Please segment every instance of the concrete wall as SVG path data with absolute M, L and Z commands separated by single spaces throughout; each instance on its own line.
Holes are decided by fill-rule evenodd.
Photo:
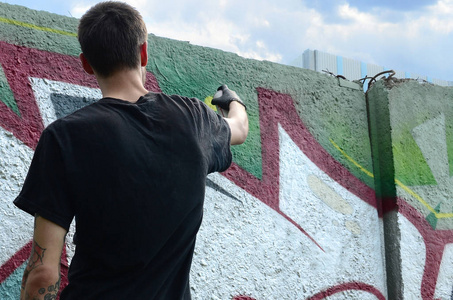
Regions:
M 415 81 L 391 79 L 378 82 L 370 89 L 367 95 L 370 111 L 371 142 L 372 146 L 376 193 L 384 211 L 384 221 L 389 295 L 398 295 L 397 299 L 453 299 L 453 137 L 453 89 L 426 84 L 420 84 Z
M 453 250 L 451 244 L 453 146 L 451 90 L 406 82 L 392 88 L 379 81 L 366 96 L 360 87 L 327 75 L 303 69 L 241 58 L 233 54 L 149 35 L 150 51 L 147 86 L 150 90 L 196 97 L 208 103 L 217 87 L 224 82 L 239 93 L 247 105 L 250 117 L 250 133 L 246 144 L 233 148 L 234 162 L 231 168 L 222 174 L 213 174 L 208 178 L 204 220 L 198 236 L 191 277 L 193 299 L 402 299 L 395 296 L 403 294 L 409 299 L 451 299 L 453 286 Z M 31 246 L 32 218 L 14 207 L 12 202 L 19 191 L 41 132 L 50 122 L 98 99 L 101 95 L 94 79 L 83 72 L 77 57 L 80 51 L 76 38 L 77 20 L 0 3 L 0 299 L 18 298 L 21 277 Z M 62 260 L 63 285 L 67 283 L 66 274 L 73 252 L 71 230 Z M 419 96 L 419 106 L 393 107 L 399 103 L 409 103 Z M 448 153 L 432 166 L 422 161 L 436 161 L 434 153 Z M 403 119 L 409 122 L 420 121 L 409 129 Z M 415 116 L 404 115 L 404 109 L 414 111 Z M 371 117 L 382 115 L 387 123 Z M 438 187 L 437 198 L 429 197 Z M 417 138 L 410 140 L 412 128 Z M 388 163 L 379 160 L 387 155 Z

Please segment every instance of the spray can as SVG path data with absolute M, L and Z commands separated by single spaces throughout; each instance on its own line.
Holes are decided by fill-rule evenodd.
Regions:
M 223 110 L 223 109 L 218 106 L 217 105 L 217 110 L 220 112 L 223 117 L 227 117 L 228 115 L 228 111 Z M 224 90 L 220 89 L 215 93 L 214 98 L 222 97 L 221 96 L 223 95 L 223 91 Z
M 218 98 L 222 96 L 223 95 L 223 91 L 221 89 L 219 90 L 215 93 L 214 98 Z

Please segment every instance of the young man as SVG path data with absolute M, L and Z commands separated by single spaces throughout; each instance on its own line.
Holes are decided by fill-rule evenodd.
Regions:
M 94 6 L 81 18 L 78 33 L 82 51 L 80 58 L 85 71 L 96 76 L 103 95 L 101 100 L 51 124 L 43 131 L 22 190 L 15 203 L 18 207 L 35 216 L 33 248 L 23 279 L 21 299 L 55 299 L 60 285 L 59 266 L 66 233 L 74 216 L 76 221 L 76 249 L 69 271 L 69 285 L 62 291 L 61 299 L 190 299 L 189 274 L 196 237 L 202 218 L 206 175 L 210 173 L 227 169 L 231 162 L 230 144 L 240 144 L 245 141 L 248 131 L 248 121 L 245 107 L 235 93 L 225 86 L 219 87 L 223 94 L 213 99 L 213 103 L 229 111 L 228 118 L 220 117 L 199 100 L 150 92 L 144 88 L 145 68 L 147 61 L 147 32 L 140 14 L 127 4 L 116 2 L 104 2 Z

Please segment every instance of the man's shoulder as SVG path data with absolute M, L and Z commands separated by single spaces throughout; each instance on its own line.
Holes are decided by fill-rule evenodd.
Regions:
M 183 114 L 187 115 L 188 114 L 194 117 L 201 114 L 205 115 L 207 111 L 212 110 L 213 114 L 214 112 L 207 104 L 195 97 L 184 96 L 179 94 L 156 93 L 150 92 L 146 97 L 147 100 L 156 103 L 156 107 L 157 107 L 161 110 L 168 110 L 168 114 L 169 113 L 173 115 Z
M 48 131 L 58 131 L 65 128 L 75 126 L 89 122 L 89 120 L 95 118 L 100 115 L 98 114 L 99 106 L 96 102 L 76 110 L 62 117 L 57 119 L 48 125 L 45 130 Z
M 184 102 L 193 102 L 198 99 L 192 98 L 177 94 L 172 94 L 162 93 L 164 92 L 156 93 L 152 92 L 148 94 L 145 96 L 149 99 L 156 100 L 169 101 L 177 103 Z

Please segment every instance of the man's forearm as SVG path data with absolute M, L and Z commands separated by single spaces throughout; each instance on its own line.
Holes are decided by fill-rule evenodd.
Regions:
M 60 276 L 59 267 L 44 265 L 44 261 L 47 249 L 42 247 L 33 239 L 33 246 L 30 257 L 23 275 L 21 290 L 21 300 L 29 300 L 51 299 L 55 299 L 59 289 L 60 283 Z
M 21 300 L 26 300 L 31 299 L 35 300 L 48 299 L 56 299 L 60 285 L 60 268 L 62 251 L 64 246 L 64 240 L 67 230 L 61 227 L 36 214 L 35 217 L 35 225 L 33 239 L 33 244 L 29 260 L 24 272 L 21 288 Z
M 246 140 L 248 133 L 249 129 L 248 118 L 245 107 L 237 101 L 232 101 L 229 106 L 228 118 L 226 119 L 230 126 L 232 130 L 232 137 L 231 144 L 233 145 L 242 144 Z
M 21 300 L 35 300 L 56 299 L 57 294 L 59 290 L 60 284 L 60 277 L 59 270 L 48 269 L 44 266 L 41 266 L 28 273 L 24 273 L 24 277 L 25 283 L 21 291 Z

